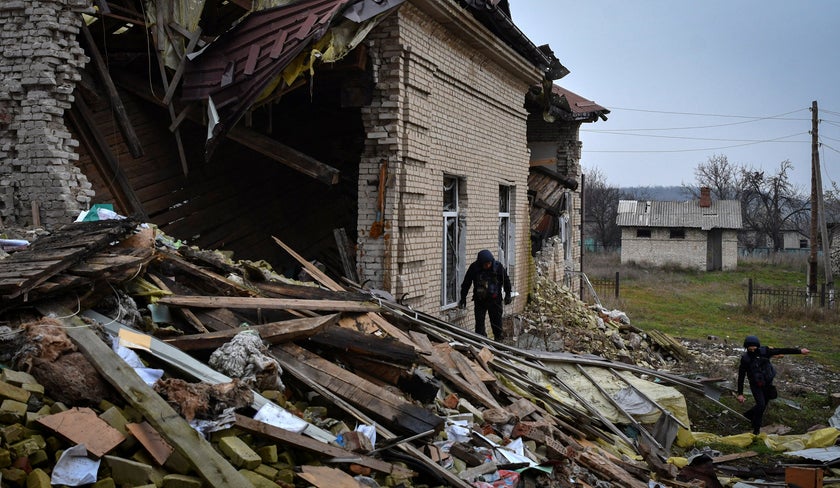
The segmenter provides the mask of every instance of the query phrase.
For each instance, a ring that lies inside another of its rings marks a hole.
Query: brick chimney
[[[699,206],[703,208],[707,208],[711,206],[711,196],[709,187],[700,187],[700,195]]]

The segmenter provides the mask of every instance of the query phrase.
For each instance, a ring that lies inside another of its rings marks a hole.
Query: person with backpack
[[[771,357],[786,354],[801,354],[806,355],[811,352],[805,348],[774,348],[761,345],[757,336],[751,335],[745,338],[744,345],[745,351],[741,357],[739,365],[737,388],[737,401],[743,404],[745,400],[743,393],[744,385],[744,378],[748,379],[750,389],[756,404],[743,414],[750,420],[754,436],[759,434],[764,413],[770,400],[777,398],[778,394],[773,382],[776,372],[774,367],[770,361]]]
[[[489,315],[493,335],[495,340],[500,341],[504,338],[502,324],[503,304],[511,304],[511,284],[507,273],[503,265],[495,259],[492,253],[486,249],[479,252],[476,260],[468,268],[461,286],[459,308],[466,309],[468,290],[473,286],[473,294],[475,325],[475,332],[486,337],[485,322],[485,316]]]

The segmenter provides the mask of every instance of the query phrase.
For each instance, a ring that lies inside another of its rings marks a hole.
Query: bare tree
[[[614,249],[620,245],[620,230],[616,222],[619,201],[622,197],[620,188],[608,184],[606,176],[596,167],[586,173],[584,193],[584,205],[585,211],[584,220],[587,234],[591,236],[606,249]]]
[[[788,228],[800,228],[808,215],[809,207],[809,202],[789,180],[788,174],[793,168],[793,164],[788,160],[781,162],[777,173],[768,175],[763,171],[759,171],[749,168],[741,168],[741,200],[745,229],[761,236],[766,236],[771,242],[774,250],[783,250],[783,229]]]
[[[711,155],[706,161],[697,165],[694,172],[696,186],[683,185],[684,190],[695,199],[699,198],[699,187],[709,187],[713,197],[719,200],[732,200],[739,199],[741,184],[741,176],[743,169],[737,165],[730,163],[726,155]]]

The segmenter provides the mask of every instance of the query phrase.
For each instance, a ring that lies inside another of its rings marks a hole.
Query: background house
[[[490,249],[508,267],[517,293],[527,291],[530,237],[527,175],[537,142],[553,142],[557,172],[573,180],[579,178],[577,126],[603,108],[578,105],[555,93],[551,81],[568,73],[547,46],[536,46],[512,23],[507,1],[393,0],[386,2],[319,0],[260,2],[279,6],[260,10],[249,0],[184,2],[192,8],[144,10],[149,4],[135,0],[108,0],[95,12],[85,0],[36,0],[0,9],[3,23],[19,27],[3,40],[0,134],[0,215],[6,225],[55,227],[67,222],[94,203],[112,203],[119,213],[139,216],[189,244],[232,251],[236,259],[264,259],[291,276],[297,264],[270,239],[275,235],[308,258],[370,287],[387,291],[412,306],[471,326],[472,315],[456,310],[457,289],[465,269],[480,249]],[[534,135],[532,120],[561,115],[544,136]],[[45,27],[37,23],[34,12],[60,20]],[[512,310],[522,309],[526,300],[517,297]],[[340,245],[353,263],[341,260]]]
[[[677,202],[620,200],[616,222],[621,228],[621,262],[647,264],[658,266],[673,265],[705,271],[728,270],[737,268],[738,248],[737,232],[742,226],[740,201],[734,200],[712,201],[708,188],[702,188],[700,200]]]

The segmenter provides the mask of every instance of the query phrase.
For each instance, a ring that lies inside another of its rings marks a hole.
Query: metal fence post
[[[619,271],[616,271],[615,276],[615,282],[614,286],[615,298],[619,298],[620,290],[620,284]]]
[[[748,282],[748,307],[752,307],[753,303],[753,279],[749,277]]]

